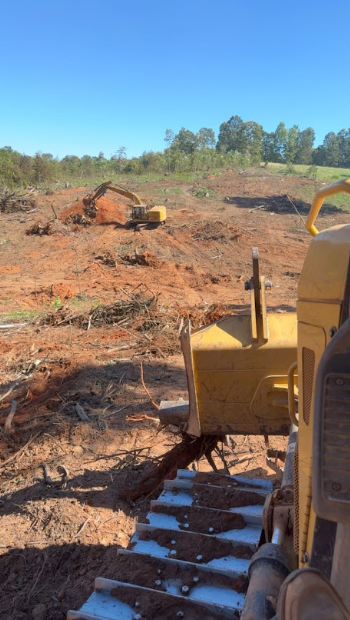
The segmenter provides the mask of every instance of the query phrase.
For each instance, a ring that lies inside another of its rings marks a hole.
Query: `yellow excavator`
[[[87,195],[83,200],[84,205],[88,209],[90,213],[96,212],[98,208],[97,202],[99,198],[103,196],[107,191],[111,191],[123,196],[133,201],[131,218],[126,225],[127,228],[134,228],[139,230],[143,228],[153,228],[166,223],[166,207],[158,205],[151,207],[145,205],[137,194],[118,184],[111,181],[107,181],[99,185],[92,193]]]
[[[188,382],[188,403],[162,403],[159,414],[162,423],[176,424],[195,441],[198,437],[257,434],[265,436],[283,435],[289,438],[285,452],[268,449],[268,463],[277,473],[279,482],[237,475],[180,470],[174,479],[165,481],[163,493],[153,502],[144,523],[139,523],[127,549],[120,551],[118,565],[111,579],[97,578],[94,592],[78,612],[68,612],[68,620],[160,620],[182,618],[186,620],[217,620],[225,618],[251,620],[350,620],[350,229],[350,225],[336,225],[320,233],[314,225],[324,199],[339,192],[350,192],[350,179],[333,184],[317,193],[306,223],[312,237],[299,280],[296,313],[269,313],[266,308],[266,279],[260,275],[258,251],[254,247],[252,277],[246,285],[251,301],[251,313],[224,317],[214,324],[192,331],[188,322],[183,328],[181,337]]]

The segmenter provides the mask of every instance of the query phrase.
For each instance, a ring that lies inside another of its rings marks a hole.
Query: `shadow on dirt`
[[[128,470],[121,473],[117,465],[105,471],[84,469],[84,473],[68,479],[67,483],[65,488],[56,488],[45,483],[44,479],[36,482],[32,485],[17,491],[1,495],[0,517],[9,514],[22,514],[28,516],[26,506],[33,506],[33,502],[54,498],[59,499],[68,498],[76,501],[85,506],[100,507],[115,510],[117,505],[123,508],[125,515],[130,513],[130,503],[122,500],[120,496],[127,476],[137,480],[137,473],[147,465],[147,459],[144,465],[134,466],[130,465]],[[51,472],[55,474],[54,467]]]
[[[100,430],[104,430],[104,425],[108,420],[108,427],[125,429],[125,415],[149,413],[155,414],[155,410],[142,386],[140,374],[140,362],[117,360],[103,365],[82,365],[77,367],[74,363],[62,365],[60,360],[43,363],[38,371],[29,380],[19,384],[12,392],[11,399],[16,399],[18,408],[12,427],[15,435],[23,431],[25,436],[48,429],[55,435],[60,428],[51,427],[50,416],[55,415],[63,416],[72,427],[80,423],[77,411],[77,405],[83,408],[93,424]],[[144,363],[143,372],[145,384],[150,390],[155,401],[175,396],[187,389],[185,372],[184,368],[174,366],[170,363],[150,360]],[[4,394],[9,388],[11,383],[5,383],[0,386]],[[7,410],[3,410],[0,415],[2,420],[6,419]],[[8,436],[7,443],[11,443],[14,434]],[[16,436],[17,450],[21,442]],[[137,421],[133,422],[133,429],[138,427]],[[30,429],[26,428],[30,422]]]
[[[224,200],[225,204],[233,204],[238,207],[246,209],[252,209],[258,211],[260,206],[267,211],[279,214],[296,214],[295,209],[286,195],[271,195],[273,196],[256,197],[226,196]],[[309,213],[311,204],[302,200],[293,198],[292,201],[299,213],[306,216]],[[325,203],[323,203],[320,216],[324,215],[344,212],[344,210],[338,207]]]
[[[15,549],[9,551],[0,558],[0,575],[1,587],[0,620],[31,620],[35,617],[45,618],[45,620],[65,620],[68,609],[79,609],[93,591],[94,579],[98,576],[112,578],[118,561],[116,556],[121,545],[115,544],[110,546],[98,545],[84,545],[77,543],[58,545],[49,545],[42,549],[36,548]],[[42,615],[34,616],[33,611],[38,604],[42,605]]]

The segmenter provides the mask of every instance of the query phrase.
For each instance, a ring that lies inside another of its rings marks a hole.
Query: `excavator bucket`
[[[187,374],[189,393],[189,411],[187,420],[183,426],[188,433],[195,436],[214,434],[241,434],[288,435],[290,424],[288,405],[288,374],[297,357],[297,322],[295,313],[266,313],[265,296],[265,279],[259,276],[259,266],[257,248],[253,249],[253,276],[245,288],[250,288],[251,300],[251,314],[227,316],[210,325],[191,332],[190,323],[186,324],[182,330],[181,339]],[[290,388],[294,403],[294,376]]]

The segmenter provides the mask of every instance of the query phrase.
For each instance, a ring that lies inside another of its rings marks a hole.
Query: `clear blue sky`
[[[70,0],[2,0],[0,6],[0,146],[9,146],[23,153],[48,152],[60,158],[67,154],[96,155],[102,150],[108,158],[121,146],[125,146],[129,157],[151,150],[163,150],[165,130],[169,128],[176,132],[183,126],[195,132],[202,127],[212,127],[217,135],[220,123],[237,114],[246,120],[258,121],[268,131],[274,130],[281,119],[289,127],[295,123],[302,129],[311,126],[316,130],[317,143],[322,142],[324,134],[350,127],[349,36],[350,0],[288,0]]]

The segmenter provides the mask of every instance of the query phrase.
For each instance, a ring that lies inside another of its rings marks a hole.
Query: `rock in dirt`
[[[47,616],[47,608],[44,604],[40,603],[33,608],[32,612],[32,616],[33,620],[46,620]]]

